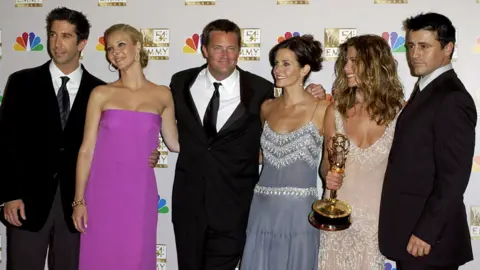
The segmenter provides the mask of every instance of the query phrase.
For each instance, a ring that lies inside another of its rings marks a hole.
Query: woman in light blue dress
[[[321,158],[323,141],[322,132],[324,114],[329,102],[324,100],[319,101],[304,91],[303,85],[312,71],[319,71],[322,67],[322,53],[321,44],[309,35],[288,39],[277,45],[270,52],[270,59],[276,86],[282,89],[282,95],[276,99],[267,101],[262,106],[261,115],[264,122],[264,129],[261,139],[263,158],[263,166],[260,179],[254,190],[247,230],[247,238],[240,270],[316,270],[318,262],[319,231],[309,223],[308,218],[312,203],[318,198],[317,179],[319,162]]]

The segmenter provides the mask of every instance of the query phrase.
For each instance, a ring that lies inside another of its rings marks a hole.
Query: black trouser
[[[397,262],[397,270],[458,270],[459,266],[431,266],[418,262],[405,262],[399,261],[401,262]]]
[[[48,251],[48,270],[77,270],[79,262],[79,251],[80,237],[79,233],[74,233],[70,232],[65,221],[62,207],[60,189],[58,188],[50,214],[43,228],[38,232],[31,232],[16,228],[12,226],[8,226],[7,231],[7,244],[6,248],[7,254],[7,270],[44,270],[46,261],[47,249]]]
[[[239,224],[237,228],[233,228],[230,230],[217,230],[207,225],[206,218],[197,218],[189,222],[174,222],[174,228],[177,252],[178,266],[178,270],[234,270],[236,267],[242,255],[246,237],[246,228]]]

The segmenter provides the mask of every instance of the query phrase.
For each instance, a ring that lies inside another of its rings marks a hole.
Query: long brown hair
[[[337,104],[337,108],[343,117],[347,118],[347,110],[353,107],[356,103],[356,92],[358,88],[362,93],[366,109],[372,120],[376,121],[378,125],[390,123],[395,117],[397,113],[402,107],[404,96],[403,87],[401,82],[397,73],[397,64],[392,54],[390,47],[382,37],[374,35],[362,35],[350,38],[344,43],[340,45],[338,58],[335,64],[335,72],[336,78],[334,83],[335,93],[334,98]],[[347,61],[347,52],[349,47],[353,47],[357,50],[356,63],[356,69],[362,71],[357,75],[360,81],[357,89],[348,87],[347,78],[344,68]]]

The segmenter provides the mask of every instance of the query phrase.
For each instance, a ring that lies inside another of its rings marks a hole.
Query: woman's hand
[[[325,178],[326,182],[326,185],[327,189],[332,190],[336,190],[340,189],[343,183],[343,175],[336,172],[328,171]]]
[[[74,207],[72,216],[75,228],[80,232],[84,234],[85,234],[85,229],[87,228],[87,224],[88,218],[87,209],[86,205],[78,205]]]

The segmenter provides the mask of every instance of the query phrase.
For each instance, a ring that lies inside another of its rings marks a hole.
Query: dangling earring
[[[140,59],[140,54],[138,51],[135,56],[135,61],[137,61],[137,63]]]
[[[114,67],[111,62],[108,67],[109,71],[113,72],[117,72],[119,70],[115,68]]]

